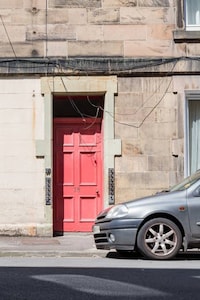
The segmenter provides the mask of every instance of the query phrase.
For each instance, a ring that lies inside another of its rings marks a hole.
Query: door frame
[[[57,94],[62,94],[79,95],[83,94],[92,95],[96,94],[104,96],[104,114],[102,122],[103,130],[103,151],[102,155],[104,159],[103,164],[103,172],[102,176],[104,189],[103,194],[104,201],[103,205],[105,209],[109,204],[108,177],[110,168],[114,169],[115,165],[115,156],[119,156],[122,152],[121,147],[121,139],[115,139],[114,129],[115,125],[114,116],[114,108],[115,96],[117,93],[117,76],[96,76],[92,77],[86,76],[79,77],[79,76],[57,76],[53,77],[41,77],[41,92],[44,98],[44,140],[40,140],[36,141],[36,155],[45,157],[45,170],[48,170],[48,177],[52,180],[53,154],[53,96]],[[50,201],[48,205],[45,206],[45,213],[50,224],[54,223],[53,222],[52,201]]]
[[[62,125],[66,126],[71,124],[76,125],[83,125],[83,121],[82,118],[72,118],[68,117],[64,118],[65,117],[60,118],[56,117],[53,120],[53,130],[55,130],[57,124],[58,126]],[[94,119],[90,118],[85,118],[84,123],[85,127],[89,127],[94,124],[98,124],[101,128],[100,134],[101,138],[100,149],[100,154],[101,158],[100,161],[103,161],[103,137],[102,122],[102,118],[96,118],[94,123]],[[99,191],[100,195],[101,195],[99,201],[98,199],[98,204],[97,208],[99,212],[103,207],[103,179],[102,177],[103,169],[102,163],[100,166],[99,164],[98,178],[100,186],[98,186]],[[70,232],[70,230],[66,231],[58,231],[54,230],[54,234],[58,234],[66,232]],[[54,160],[55,158],[55,153],[57,152],[53,152],[53,156],[54,158],[53,160],[54,166],[58,163]],[[53,203],[53,215],[56,209],[55,210],[57,203]],[[53,180],[55,175],[54,170],[53,171]],[[53,191],[55,191],[55,187],[53,185]],[[53,143],[54,145],[55,139],[55,135],[54,138]],[[55,221],[53,216],[53,222]],[[84,223],[83,221],[83,225],[84,227]],[[52,150],[55,151],[55,149]],[[85,230],[81,231],[84,232],[84,231]],[[54,228],[54,223],[53,226]]]

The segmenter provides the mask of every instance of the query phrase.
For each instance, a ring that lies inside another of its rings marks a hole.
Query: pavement
[[[104,257],[118,257],[118,254],[113,250],[97,250],[94,241],[92,233],[79,233],[81,232],[73,233],[68,232],[64,236],[48,237],[38,237],[16,236],[0,236],[0,257],[97,257],[95,258]],[[192,249],[187,252],[182,252],[178,254],[178,259],[200,259],[200,249]],[[138,259],[142,257],[136,253],[134,257]]]
[[[22,256],[29,257],[33,256],[40,257],[101,257],[106,257],[108,251],[96,249],[92,233],[67,233],[63,236],[51,237],[40,237],[8,236],[0,236],[0,257],[17,256]]]

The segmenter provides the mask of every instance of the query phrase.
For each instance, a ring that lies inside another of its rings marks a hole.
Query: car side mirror
[[[200,187],[199,187],[193,192],[193,196],[196,197],[200,197]]]

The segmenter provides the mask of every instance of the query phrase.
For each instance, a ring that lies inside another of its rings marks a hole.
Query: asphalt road
[[[189,257],[180,257],[174,260],[165,262],[151,261],[138,258],[120,258],[116,256],[112,256],[108,258],[8,258],[10,257],[0,258],[0,300],[57,300],[88,300],[92,299],[97,300],[127,300],[142,299],[149,300],[153,299],[182,300],[190,299],[199,300],[200,287],[200,255],[193,256]]]

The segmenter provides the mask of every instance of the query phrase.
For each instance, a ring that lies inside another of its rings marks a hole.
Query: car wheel
[[[137,246],[139,251],[146,257],[152,259],[157,259],[162,260],[169,259],[173,257],[177,254],[181,247],[182,243],[182,236],[180,231],[177,225],[173,222],[167,219],[163,218],[157,218],[149,221],[145,223],[139,231],[137,239]]]

